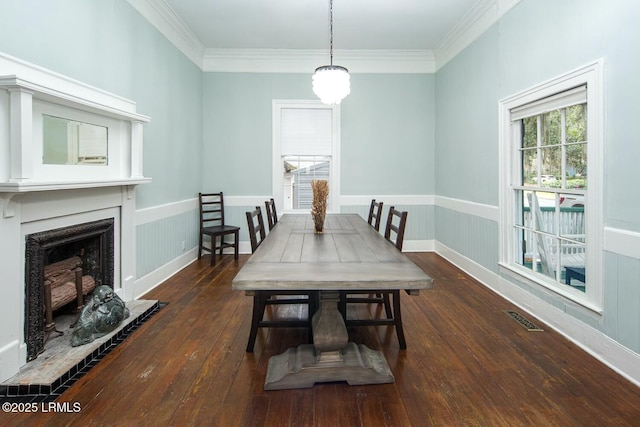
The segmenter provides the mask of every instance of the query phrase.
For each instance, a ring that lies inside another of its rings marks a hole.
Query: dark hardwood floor
[[[408,349],[400,352],[393,327],[368,327],[350,331],[350,339],[384,352],[396,379],[394,384],[355,386],[339,383],[320,384],[305,390],[263,391],[268,358],[306,341],[304,329],[260,330],[253,355],[244,352],[250,324],[251,298],[231,289],[230,282],[249,256],[242,256],[236,263],[230,255],[210,268],[208,256],[192,264],[144,297],[169,303],[60,397],[57,402],[80,403],[79,413],[0,414],[0,425],[91,425],[298,426],[597,426],[640,425],[640,389],[532,317],[498,296],[437,255],[422,252],[409,256],[435,280],[435,287],[413,298],[403,294],[402,307]],[[545,331],[529,332],[503,311],[516,310]],[[375,315],[379,307],[371,306],[353,314],[359,316]],[[290,309],[290,315],[304,314]]]

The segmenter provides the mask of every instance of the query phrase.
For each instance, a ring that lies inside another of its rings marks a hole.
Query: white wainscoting
[[[197,248],[189,248],[187,251],[159,268],[141,277],[136,278],[134,287],[136,298],[139,298],[150,290],[159,285],[197,259]],[[198,197],[194,198],[138,210],[135,215],[135,227],[152,223],[193,211],[197,216],[198,206]]]

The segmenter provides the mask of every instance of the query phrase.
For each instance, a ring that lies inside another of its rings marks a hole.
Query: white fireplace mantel
[[[150,118],[136,112],[136,104],[132,101],[7,55],[0,53],[0,128],[4,126],[10,132],[0,133],[0,171],[0,193],[14,193],[142,184],[151,181],[143,176],[143,124],[149,122]],[[108,127],[108,165],[45,165],[42,156],[43,148],[42,117],[45,113],[72,120],[97,121]]]

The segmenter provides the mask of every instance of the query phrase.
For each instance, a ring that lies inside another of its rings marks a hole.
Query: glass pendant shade
[[[323,104],[339,104],[350,92],[350,77],[348,71],[345,67],[333,65],[326,65],[317,68],[313,76],[313,91],[320,99]]]

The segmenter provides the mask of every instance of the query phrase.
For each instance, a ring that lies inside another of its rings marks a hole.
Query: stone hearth
[[[0,400],[4,401],[25,402],[32,402],[53,401],[101,360],[105,356],[154,314],[164,305],[154,300],[135,300],[126,303],[131,315],[113,332],[90,343],[79,347],[72,347],[70,343],[72,330],[69,325],[75,320],[75,316],[69,315],[58,316],[59,328],[65,333],[50,339],[43,353],[35,360],[27,364],[20,369],[19,373],[0,384]]]

